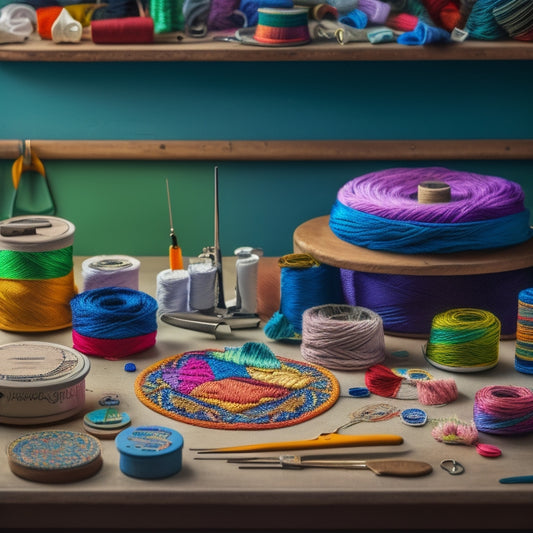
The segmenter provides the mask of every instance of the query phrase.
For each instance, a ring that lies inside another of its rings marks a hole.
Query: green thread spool
[[[449,371],[466,373],[483,371],[494,367],[498,362],[501,327],[500,321],[495,315],[488,311],[470,308],[459,308],[450,310],[436,315],[432,322],[430,337],[425,350],[425,356],[428,362],[438,368]]]
[[[55,250],[36,252],[26,252],[10,250],[0,250],[0,278],[6,279],[23,280],[38,280],[59,278],[69,274],[73,267],[73,249],[71,245],[70,247]]]

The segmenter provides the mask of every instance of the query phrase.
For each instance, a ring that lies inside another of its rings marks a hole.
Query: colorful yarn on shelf
[[[81,292],[71,302],[73,347],[79,351],[88,355],[100,356],[106,359],[115,360],[146,350],[155,344],[157,329],[157,301],[144,292],[122,287],[110,287]]]
[[[253,37],[254,41],[261,44],[274,46],[285,45],[304,44],[310,42],[311,38],[309,31],[308,18],[308,9],[294,8],[287,9],[281,8],[258,8],[258,20]]]
[[[435,316],[432,322],[430,337],[425,350],[425,356],[428,362],[437,367],[448,371],[474,372],[493,368],[498,362],[501,325],[497,317],[491,313],[480,309],[466,308],[459,308],[446,311]]]
[[[519,386],[507,386],[496,385],[485,387],[476,392],[473,411],[475,424],[479,432],[503,435],[514,435],[525,434],[533,432],[533,391],[527,387]]]
[[[338,191],[337,199],[331,211],[329,224],[332,231],[341,240],[370,249],[412,254],[419,253],[446,253],[470,250],[482,250],[493,249],[521,243],[531,238],[533,234],[529,225],[529,212],[524,205],[524,192],[518,184],[499,177],[485,176],[469,172],[460,172],[438,167],[422,168],[395,168],[363,175],[348,182]],[[443,182],[451,187],[451,202],[421,204],[417,200],[419,184],[429,181]]]
[[[528,288],[521,291],[518,296],[518,311],[516,335],[515,356],[515,369],[522,373],[529,374],[533,374],[533,288]]]
[[[264,332],[267,337],[276,340],[293,341],[300,342],[302,337],[302,321],[305,310],[317,306],[328,304],[344,303],[340,282],[339,270],[326,264],[322,264],[308,254],[295,254],[284,255],[277,261],[281,269],[280,280],[280,308],[264,326]]]
[[[418,399],[419,402],[425,405],[442,405],[447,404],[457,399],[458,395],[457,385],[454,380],[450,379],[440,380],[429,378],[427,373],[421,372],[422,378],[414,379],[410,377],[403,377],[401,373],[395,372],[384,365],[378,364],[367,369],[365,376],[365,383],[367,387],[371,392],[380,396],[401,399]]]
[[[303,315],[301,352],[303,359],[309,362],[322,365],[329,369],[346,370],[361,370],[382,362],[385,358],[385,344],[382,318],[371,310],[344,305],[327,305],[308,308]]]
[[[422,0],[422,2],[436,26],[443,28],[451,32],[458,24],[461,18],[461,0]]]

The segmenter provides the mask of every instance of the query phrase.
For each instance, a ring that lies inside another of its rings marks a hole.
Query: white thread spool
[[[306,309],[302,318],[302,333],[301,354],[306,361],[324,366],[329,369],[344,370],[362,370],[382,362],[385,358],[385,345],[383,323],[381,317],[376,313],[367,308],[342,305],[327,304]]]
[[[138,259],[124,255],[99,255],[87,259],[83,261],[81,266],[84,283],[84,291],[100,288],[111,287],[123,287],[138,290],[139,286],[139,276],[140,262]]]
[[[253,248],[243,247],[235,250],[235,255],[237,256],[236,265],[236,281],[237,303],[237,308],[239,312],[253,314],[257,313],[257,293],[259,256]]]
[[[180,269],[176,270],[167,269],[158,273],[156,280],[157,284],[156,291],[156,299],[158,302],[158,315],[176,312],[189,312],[189,306],[190,275],[188,271]]]
[[[188,272],[190,276],[190,282],[189,303],[190,309],[200,311],[209,310],[215,307],[215,294],[217,271],[216,266],[209,262],[190,263],[188,267]]]

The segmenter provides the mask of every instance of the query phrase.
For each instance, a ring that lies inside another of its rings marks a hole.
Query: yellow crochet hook
[[[374,446],[399,445],[403,443],[403,438],[397,435],[389,434],[361,435],[343,435],[335,433],[325,433],[313,439],[266,443],[217,448],[211,448],[191,449],[191,451],[196,451],[201,454],[210,453],[233,453],[250,452],[315,449],[363,446]]]

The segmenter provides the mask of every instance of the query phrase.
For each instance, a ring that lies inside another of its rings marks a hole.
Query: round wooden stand
[[[322,216],[305,222],[296,228],[293,234],[293,247],[295,253],[308,253],[322,263],[348,270],[379,274],[439,276],[460,276],[488,274],[515,271],[533,266],[533,239],[523,243],[503,249],[484,251],[471,251],[446,254],[401,254],[372,250],[354,245],[339,239],[329,228],[329,216]],[[501,338],[512,338],[506,335]],[[398,333],[387,332],[394,335]]]

